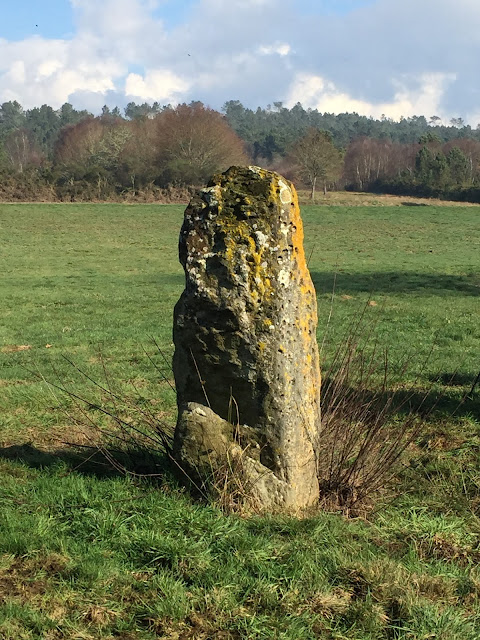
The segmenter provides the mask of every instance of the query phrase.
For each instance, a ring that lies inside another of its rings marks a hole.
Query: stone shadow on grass
[[[20,462],[34,469],[43,469],[62,464],[71,472],[103,478],[134,474],[159,479],[170,479],[173,474],[173,465],[165,454],[145,451],[141,449],[122,452],[107,449],[105,453],[93,448],[80,449],[76,447],[58,449],[50,451],[42,450],[29,443],[0,448],[0,459]],[[114,464],[111,460],[115,460]]]
[[[458,371],[453,372],[444,372],[437,376],[430,376],[430,380],[433,382],[439,382],[445,386],[450,387],[464,387],[471,388],[477,378],[478,374],[474,374]],[[479,362],[479,371],[480,369],[480,360]]]
[[[427,382],[425,389],[411,388],[381,391],[373,389],[363,389],[357,400],[365,406],[371,406],[375,414],[375,407],[380,408],[389,405],[388,416],[397,415],[401,417],[416,416],[432,424],[437,420],[472,416],[480,419],[480,388],[476,387],[474,391],[470,393],[474,377],[465,375],[460,376],[463,381],[462,385],[453,374],[444,374],[430,377],[431,389]],[[357,390],[352,386],[347,385],[335,391],[339,397],[353,398],[357,396]],[[322,382],[322,386],[325,390],[329,384],[329,379],[325,378]]]
[[[465,276],[430,273],[420,273],[407,271],[401,272],[368,272],[364,273],[332,272],[320,272],[312,270],[311,274],[317,294],[331,293],[335,281],[335,291],[337,295],[354,293],[358,292],[370,294],[387,294],[420,292],[429,295],[457,295],[480,296],[480,273]]]

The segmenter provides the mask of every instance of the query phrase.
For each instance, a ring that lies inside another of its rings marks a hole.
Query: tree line
[[[104,107],[100,116],[74,109],[68,102],[57,110],[46,105],[26,111],[14,100],[0,105],[0,198],[4,200],[59,200],[64,201],[105,200],[117,198],[155,200],[185,195],[185,189],[203,184],[215,172],[234,164],[253,163],[277,170],[311,190],[312,199],[319,190],[345,188],[354,190],[430,196],[480,201],[480,128],[473,129],[457,117],[445,125],[438,116],[416,116],[395,122],[385,117],[374,119],[352,113],[335,115],[304,108],[300,103],[289,109],[279,103],[254,110],[246,108],[238,101],[227,101],[221,113],[198,102],[176,106],[130,102],[124,109]]]

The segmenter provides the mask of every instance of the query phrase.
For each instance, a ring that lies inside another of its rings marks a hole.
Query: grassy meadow
[[[177,258],[177,242],[184,206],[171,205],[73,204],[0,204],[0,638],[5,640],[208,639],[397,639],[478,640],[480,634],[480,389],[462,402],[480,368],[480,207],[420,205],[408,201],[406,205],[304,206],[305,247],[318,298],[319,318],[318,336],[325,368],[357,317],[363,316],[367,334],[388,352],[389,368],[409,364],[397,385],[408,383],[421,399],[429,388],[438,402],[419,438],[407,451],[394,485],[368,517],[347,518],[337,513],[318,513],[300,521],[286,517],[240,518],[191,497],[167,475],[161,482],[125,476],[83,454],[81,447],[99,436],[93,427],[80,427],[81,407],[46,381],[65,387],[95,404],[103,394],[89,379],[132,399],[132,404],[172,426],[175,420],[175,398],[164,377],[171,378],[168,363],[173,351],[171,332],[173,307],[183,288],[183,273]],[[109,426],[108,416],[98,414],[98,424]]]

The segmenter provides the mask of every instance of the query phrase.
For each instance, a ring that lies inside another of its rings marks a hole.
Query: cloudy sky
[[[298,102],[326,113],[354,112],[379,117],[383,114],[394,119],[414,115],[439,116],[446,122],[460,116],[475,127],[480,121],[480,0],[16,0],[3,5],[0,32],[0,102],[17,99],[26,109],[46,103],[56,108],[66,102],[98,113],[103,105],[124,107],[129,101],[171,103],[199,100],[219,110],[226,100],[237,99],[250,108],[281,101],[288,107]]]

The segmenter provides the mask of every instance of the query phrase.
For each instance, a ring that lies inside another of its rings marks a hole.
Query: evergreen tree
[[[461,187],[468,184],[470,175],[470,165],[469,161],[463,152],[457,147],[453,147],[448,153],[447,157],[446,157],[449,169],[451,186],[454,187]]]

